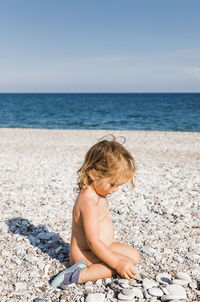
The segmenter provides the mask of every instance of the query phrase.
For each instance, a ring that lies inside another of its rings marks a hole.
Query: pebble
[[[42,298],[36,298],[32,301],[35,302],[47,302],[47,300]]]
[[[159,297],[164,295],[163,291],[159,288],[153,287],[154,288],[150,288],[149,287],[148,292],[151,296],[154,296]]]
[[[167,289],[165,289],[167,288],[163,286],[159,286],[161,290],[162,290],[165,295],[169,295],[169,293]]]
[[[186,297],[186,292],[184,287],[180,285],[176,284],[169,284],[171,285],[167,285],[166,288],[169,293],[169,295],[175,295],[178,296],[174,299],[185,299]]]
[[[106,285],[110,284],[112,281],[112,279],[110,278],[106,278],[104,282],[105,282]]]
[[[186,273],[182,272],[177,272],[175,276],[175,279],[185,280],[189,282],[187,283],[190,283],[192,281],[190,276]]]
[[[151,297],[150,300],[150,302],[159,302],[159,299],[158,301],[156,297]]]
[[[51,235],[53,234],[49,233],[42,232],[37,235],[38,239],[44,240],[48,240],[53,236]]]
[[[123,288],[129,288],[129,281],[126,279],[118,279],[118,284]]]
[[[179,300],[183,298],[178,297],[180,296],[178,295],[173,294],[175,295],[170,294],[172,295],[164,295],[161,297],[161,301],[165,301],[163,302],[168,301],[172,302],[170,301],[173,300],[171,301],[175,300],[177,300],[181,301]]]
[[[96,281],[95,284],[100,287],[101,285],[102,287],[102,279],[100,279]]]
[[[90,290],[94,288],[93,282],[89,281],[87,282],[86,282],[84,287],[86,290]]]
[[[180,285],[187,286],[189,282],[187,280],[179,279],[174,279],[173,281],[172,279],[172,284],[179,284]]]
[[[121,285],[122,284],[128,284],[129,282],[129,280],[127,279],[118,279],[118,283]]]
[[[148,292],[146,288],[142,288],[144,289],[142,290],[143,292],[143,296],[144,294],[145,299],[147,299],[151,297],[148,293]]]
[[[189,287],[192,289],[196,289],[197,287],[197,282],[195,281],[193,281],[189,283]]]
[[[104,302],[105,300],[105,294],[101,293],[93,293],[95,294],[90,294],[87,296],[85,301],[88,302]]]
[[[143,299],[142,298],[144,297],[143,293],[141,289],[137,287],[132,287],[134,288],[126,289],[122,290],[122,294],[128,296],[133,296],[139,298]]]
[[[120,300],[125,301],[129,301],[133,299],[134,297],[134,295],[130,296],[132,295],[125,295],[121,293],[119,293],[117,297],[119,301]]]
[[[160,283],[161,284],[170,284],[171,282],[171,276],[167,273],[161,273],[163,274],[158,274],[156,277],[156,281]]]
[[[150,279],[145,278],[142,282],[143,287],[147,289],[154,287],[155,287],[159,284],[155,281]]]

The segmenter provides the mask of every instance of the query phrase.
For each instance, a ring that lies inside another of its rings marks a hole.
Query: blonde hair
[[[100,179],[104,178],[114,185],[119,186],[129,181],[134,188],[133,178],[136,167],[134,159],[130,152],[126,149],[123,145],[116,141],[116,139],[113,135],[109,135],[112,137],[112,141],[103,138],[97,143],[89,149],[85,157],[82,167],[78,171],[78,190],[85,189],[93,182],[90,176],[91,170],[95,169],[95,175]]]

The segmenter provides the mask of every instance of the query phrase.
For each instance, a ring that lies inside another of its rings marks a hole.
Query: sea
[[[0,93],[0,128],[27,128],[50,129],[98,129],[121,130],[170,131],[179,131],[200,132],[200,93]]]

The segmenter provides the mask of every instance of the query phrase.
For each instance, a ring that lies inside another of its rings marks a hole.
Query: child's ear
[[[93,182],[96,178],[96,170],[94,169],[90,169],[88,172],[90,178]]]

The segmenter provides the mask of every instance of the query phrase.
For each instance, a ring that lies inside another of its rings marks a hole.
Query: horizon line
[[[41,91],[35,92],[30,91],[26,92],[27,91],[19,92],[10,92],[6,91],[8,92],[0,92],[0,94],[142,94],[140,93],[147,94],[166,93],[170,94],[175,93],[179,94],[182,93],[189,93],[187,94],[196,93],[200,93],[200,91],[188,91],[184,92],[180,91],[169,91],[171,92],[163,91],[158,91],[152,92],[154,91],[144,92],[140,91],[136,92],[101,92],[66,92],[44,92],[46,91],[40,92]]]

